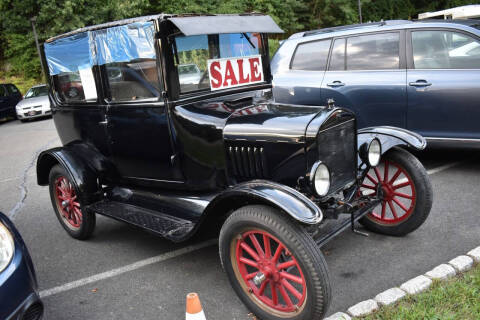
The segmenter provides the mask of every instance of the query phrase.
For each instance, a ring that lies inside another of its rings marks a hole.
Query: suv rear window
[[[19,93],[19,91],[16,87],[16,86],[11,84],[7,84],[7,87],[9,91],[11,94],[15,94]]]
[[[295,52],[291,65],[291,69],[295,70],[316,71],[324,71],[326,68],[327,60],[330,47],[331,40],[323,40],[321,41],[316,41],[299,44]]]
[[[393,32],[391,33],[374,34],[351,37],[347,39],[347,70],[374,70],[395,69],[399,68],[399,32]]]

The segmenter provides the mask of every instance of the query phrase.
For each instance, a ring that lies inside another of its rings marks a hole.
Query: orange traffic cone
[[[189,293],[186,297],[186,320],[206,320],[206,318],[201,305],[199,297],[197,293]]]

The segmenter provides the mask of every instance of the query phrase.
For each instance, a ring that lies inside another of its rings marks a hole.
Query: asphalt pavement
[[[81,241],[70,238],[59,224],[52,209],[47,188],[36,185],[35,168],[36,155],[42,150],[60,145],[53,121],[48,119],[23,123],[12,121],[0,124],[0,210],[12,216],[30,251],[35,265],[46,312],[44,319],[185,319],[185,294],[198,291],[208,319],[252,319],[248,311],[233,292],[220,265],[217,247],[201,241],[174,244],[129,225],[99,216],[95,233],[91,240]],[[398,238],[372,234],[367,238],[346,231],[327,245],[324,250],[330,273],[333,295],[329,314],[346,309],[357,302],[370,298],[382,291],[403,282],[480,245],[480,228],[479,217],[480,151],[444,150],[431,150],[417,154],[429,171],[434,193],[434,204],[429,218],[421,228],[406,237]]]

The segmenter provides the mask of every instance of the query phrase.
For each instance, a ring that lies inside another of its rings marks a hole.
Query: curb
[[[337,312],[324,320],[349,320],[355,317],[363,317],[371,314],[378,310],[381,306],[385,306],[395,303],[408,295],[415,295],[428,289],[432,284],[434,280],[443,281],[470,270],[476,264],[480,263],[480,246],[468,252],[466,255],[461,255],[451,260],[447,263],[438,266],[429,271],[424,274],[407,281],[398,287],[394,287],[380,293],[373,298],[358,303],[348,308],[347,313]]]

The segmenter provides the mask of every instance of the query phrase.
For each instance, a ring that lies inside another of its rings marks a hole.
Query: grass
[[[22,95],[25,94],[28,89],[35,85],[43,83],[40,81],[42,80],[30,79],[26,79],[22,77],[18,76],[7,76],[3,74],[0,74],[0,83],[11,83],[15,84],[22,94]]]
[[[474,269],[466,273],[446,281],[435,281],[430,289],[423,293],[413,296],[408,296],[395,305],[381,308],[379,311],[367,317],[361,318],[374,320],[381,319],[415,320],[419,319],[432,320],[451,320],[455,319],[468,320],[480,320],[480,265],[477,265]]]

